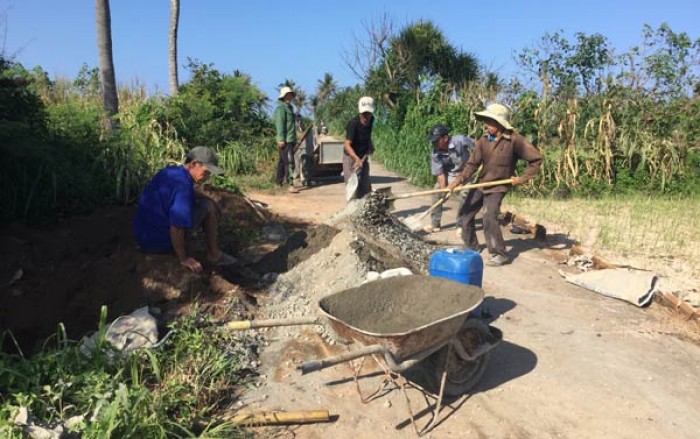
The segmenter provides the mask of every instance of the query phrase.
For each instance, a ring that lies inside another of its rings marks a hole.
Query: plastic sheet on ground
[[[622,268],[611,269],[595,270],[573,275],[569,274],[561,273],[566,281],[577,285],[605,296],[625,301],[639,307],[645,306],[649,304],[654,294],[657,290],[658,276],[652,272]]]

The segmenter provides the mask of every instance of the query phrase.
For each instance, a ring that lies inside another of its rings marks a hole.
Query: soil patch
[[[109,321],[145,305],[151,306],[153,312],[161,311],[161,324],[187,311],[195,300],[204,305],[229,301],[230,296],[242,296],[244,292],[229,283],[241,278],[241,271],[218,270],[205,264],[205,272],[199,275],[183,270],[172,255],[147,255],[138,251],[132,237],[132,224],[135,208],[130,206],[112,206],[100,209],[87,216],[71,218],[51,227],[31,228],[15,224],[0,229],[0,328],[11,331],[23,352],[28,354],[40,348],[45,338],[55,333],[59,323],[63,323],[70,338],[76,339],[97,328],[101,305],[107,305]],[[220,236],[222,250],[238,255],[252,231],[262,228],[262,222],[242,197],[224,191],[208,191],[222,209]],[[191,253],[201,261],[205,261],[203,236],[195,236],[187,243]],[[12,349],[14,344],[5,340],[3,349]],[[211,280],[227,278],[226,289],[220,281]]]
[[[336,228],[325,225],[320,225],[316,227],[294,232],[287,238],[285,242],[274,250],[266,254],[252,266],[255,271],[261,273],[280,273],[285,272],[297,265],[319,251],[319,250],[328,246],[332,239],[338,232]]]

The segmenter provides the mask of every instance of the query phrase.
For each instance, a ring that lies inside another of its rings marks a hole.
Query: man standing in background
[[[371,192],[370,170],[370,166],[367,159],[373,153],[374,149],[371,137],[374,119],[374,102],[373,98],[365,96],[360,98],[358,105],[358,116],[351,119],[347,125],[343,159],[343,174],[346,186],[354,173],[357,179],[357,188],[353,196],[348,200],[361,198]]]
[[[291,102],[295,95],[294,91],[289,87],[281,87],[278,99],[280,102],[273,115],[273,119],[276,131],[276,140],[279,151],[279,159],[276,174],[275,181],[278,186],[283,187],[287,184],[289,193],[297,193],[300,191],[293,186],[293,176],[290,167],[294,161],[293,157],[296,140],[296,127],[294,111]]]

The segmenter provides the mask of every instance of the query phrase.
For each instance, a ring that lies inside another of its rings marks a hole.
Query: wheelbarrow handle
[[[230,330],[243,330],[267,327],[290,326],[320,324],[318,317],[294,317],[292,318],[262,320],[254,320],[232,321],[225,324],[226,328]]]
[[[330,367],[345,362],[373,354],[381,354],[385,353],[386,349],[383,345],[371,345],[365,347],[332,357],[308,362],[296,367],[301,371],[302,375]]]

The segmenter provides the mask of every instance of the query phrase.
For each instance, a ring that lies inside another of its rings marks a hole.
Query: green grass
[[[30,359],[0,352],[0,438],[25,438],[22,428],[12,422],[20,407],[27,407],[38,425],[56,425],[78,415],[83,418],[70,429],[84,438],[129,437],[157,438],[212,437],[245,437],[246,433],[229,423],[208,421],[230,406],[245,382],[242,357],[246,355],[246,340],[213,324],[205,316],[196,312],[174,323],[172,336],[160,347],[148,350],[140,350],[128,355],[117,353],[104,339],[106,311],[103,307],[97,346],[90,356],[80,351],[80,344],[66,339],[64,330],[59,330],[51,346]],[[4,342],[11,342],[11,337],[5,333]]]

